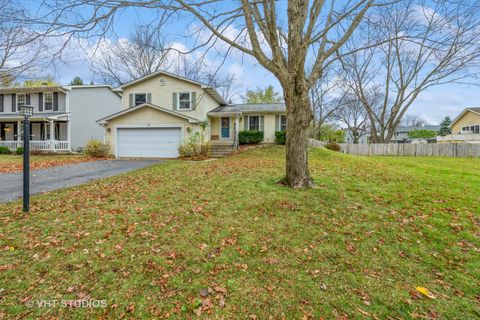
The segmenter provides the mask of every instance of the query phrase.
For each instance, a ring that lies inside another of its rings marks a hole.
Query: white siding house
[[[0,87],[0,146],[8,147],[13,150],[23,145],[22,138],[22,123],[23,119],[19,112],[19,105],[29,105],[34,107],[34,115],[30,118],[31,124],[31,150],[52,151],[75,151],[84,146],[89,139],[96,139],[101,140],[103,136],[103,130],[99,129],[95,121],[99,117],[121,110],[121,99],[119,95],[113,92],[110,86],[44,86],[42,87]]]

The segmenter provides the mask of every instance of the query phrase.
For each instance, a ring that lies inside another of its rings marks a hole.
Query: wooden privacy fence
[[[370,156],[368,155],[381,155],[404,156],[426,156],[449,157],[480,157],[480,144],[456,143],[441,143],[419,144],[403,143],[399,144],[395,143],[383,144],[356,144],[340,143],[341,151],[349,154]],[[325,146],[326,142],[310,139],[310,146],[317,147]]]

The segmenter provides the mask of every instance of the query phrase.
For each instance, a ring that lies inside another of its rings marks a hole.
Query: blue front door
[[[230,118],[226,117],[222,118],[221,119],[221,137],[224,138],[229,138],[230,136]]]

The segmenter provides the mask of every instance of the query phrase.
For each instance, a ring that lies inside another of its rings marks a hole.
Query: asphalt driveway
[[[100,161],[81,163],[63,166],[52,167],[38,170],[31,171],[30,184],[31,195],[83,184],[96,179],[109,177],[124,173],[145,167],[161,162],[160,160],[106,160]],[[0,174],[0,203],[10,202],[21,197],[23,188],[23,172],[17,173]]]

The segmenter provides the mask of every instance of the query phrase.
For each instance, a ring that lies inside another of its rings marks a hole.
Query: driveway
[[[109,177],[146,167],[161,162],[158,160],[106,160],[100,161],[81,163],[63,166],[52,167],[38,170],[31,171],[30,182],[30,188],[31,194],[35,194],[80,185],[96,179]],[[23,184],[23,172],[17,173],[0,174],[0,203],[16,200],[22,196]]]

